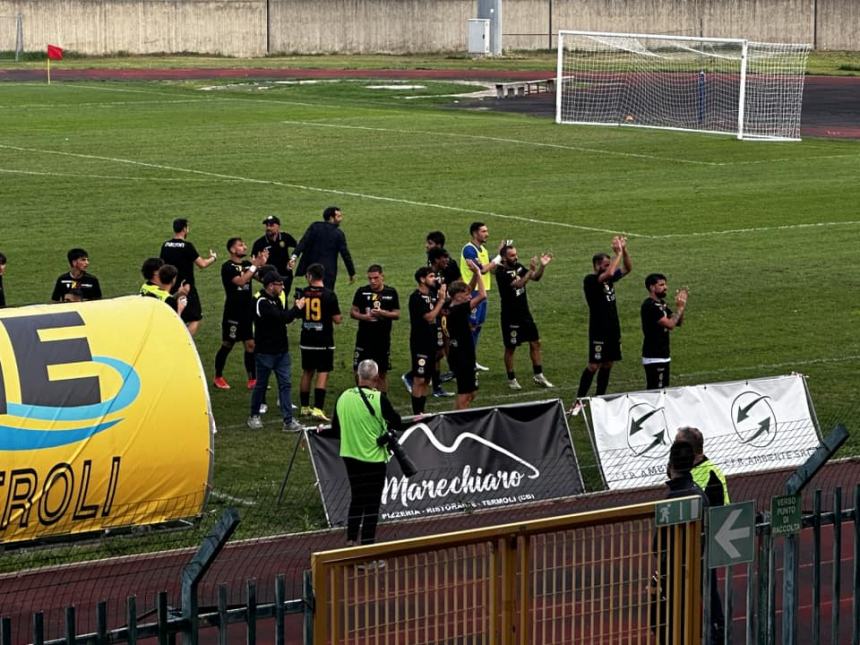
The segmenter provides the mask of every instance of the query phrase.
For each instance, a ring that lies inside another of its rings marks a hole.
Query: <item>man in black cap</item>
[[[343,217],[341,209],[336,206],[330,206],[323,211],[323,221],[314,222],[308,228],[299,242],[290,260],[290,267],[295,266],[296,259],[300,257],[297,269],[297,274],[304,275],[311,264],[318,263],[325,268],[324,287],[334,290],[338,267],[338,254],[342,257],[349,276],[349,284],[354,282],[356,273],[352,258],[347,246],[346,238],[340,227]]]
[[[293,307],[288,309],[281,300],[284,286],[284,278],[274,269],[262,276],[263,290],[255,302],[254,313],[254,331],[256,374],[256,382],[251,398],[250,415],[247,421],[248,427],[253,430],[262,428],[263,424],[260,415],[260,408],[264,400],[270,374],[274,372],[278,383],[280,407],[283,418],[283,431],[301,431],[301,425],[293,419],[291,401],[291,361],[287,331],[287,324],[300,317],[305,306],[305,298],[296,299]]]
[[[268,251],[268,259],[264,264],[274,265],[278,272],[284,279],[284,290],[289,293],[293,280],[293,273],[290,266],[291,250],[297,246],[297,242],[293,236],[288,233],[281,231],[281,222],[278,216],[270,215],[261,221],[265,228],[265,234],[253,243],[250,256],[256,258],[264,251]]]

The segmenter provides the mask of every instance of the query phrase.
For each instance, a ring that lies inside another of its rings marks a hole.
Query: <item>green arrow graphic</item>
[[[641,430],[644,423],[652,416],[663,409],[659,408],[651,411],[647,413],[641,417],[632,421],[631,423],[629,435],[631,436]]]
[[[741,422],[748,417],[749,410],[760,401],[769,397],[762,395],[755,399],[749,404],[747,406],[741,407],[739,406],[737,414],[737,422]]]

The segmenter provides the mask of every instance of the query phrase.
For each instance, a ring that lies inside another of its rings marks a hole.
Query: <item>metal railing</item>
[[[314,643],[378,642],[411,644],[453,641],[496,644],[568,642],[617,642],[628,638],[640,643],[695,643],[701,636],[701,594],[691,591],[701,589],[701,518],[657,529],[654,524],[656,502],[367,546],[316,553],[311,557],[315,598]]]

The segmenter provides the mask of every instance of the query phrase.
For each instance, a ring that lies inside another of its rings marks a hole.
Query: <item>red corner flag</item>
[[[47,53],[48,59],[53,60],[63,60],[63,48],[53,45],[49,44],[47,46]]]

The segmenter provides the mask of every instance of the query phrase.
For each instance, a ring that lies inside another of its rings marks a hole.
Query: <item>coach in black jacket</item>
[[[297,275],[304,275],[311,264],[317,263],[322,264],[325,270],[324,280],[324,286],[333,290],[337,276],[338,266],[338,254],[342,257],[349,276],[350,285],[354,282],[356,271],[349,251],[344,233],[340,228],[340,224],[343,219],[343,215],[339,207],[332,206],[324,209],[322,222],[315,222],[309,226],[295,249],[290,262],[290,269],[295,266],[296,258],[300,258],[296,272]]]

